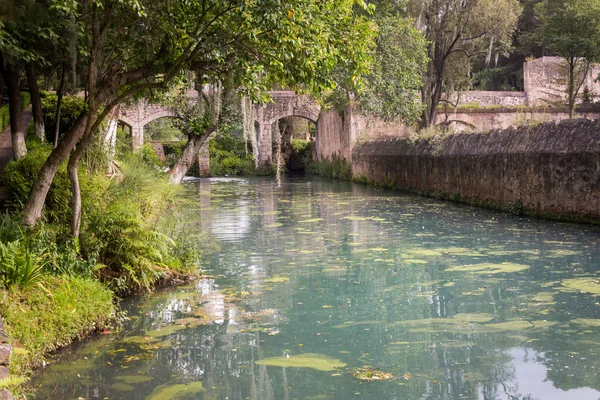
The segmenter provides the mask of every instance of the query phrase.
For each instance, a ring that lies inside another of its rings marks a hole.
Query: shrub
[[[64,96],[62,100],[59,134],[61,136],[72,128],[80,114],[85,108],[85,101],[83,97],[69,96]],[[44,123],[46,128],[46,137],[49,142],[54,142],[54,128],[56,124],[56,109],[58,101],[58,95],[46,92],[42,92],[42,107],[44,119]]]
[[[104,207],[89,215],[81,242],[82,249],[88,254],[95,254],[102,266],[98,272],[111,288],[120,293],[144,289],[148,290],[170,269],[181,267],[181,261],[176,255],[176,243],[171,238],[155,229],[153,225],[165,209],[172,204],[173,199],[180,187],[169,185],[161,174],[138,159],[130,158],[122,163],[124,178],[119,182],[113,182],[105,194]]]
[[[351,165],[344,159],[340,157],[333,157],[332,160],[327,160],[313,161],[308,164],[305,171],[310,174],[331,178],[346,180],[351,180],[352,173]]]
[[[29,150],[27,156],[19,160],[10,162],[0,176],[0,183],[5,187],[6,199],[5,204],[13,210],[20,211],[27,200],[32,187],[38,176],[39,172],[52,149],[49,144],[40,144],[31,139],[29,143]],[[59,169],[54,179],[47,196],[44,211],[45,218],[48,222],[68,225],[71,217],[71,188],[65,163]],[[81,170],[79,177],[82,195],[83,212],[89,212],[91,208],[97,207],[101,198],[106,185],[105,181],[98,176],[88,174]]]
[[[234,175],[256,175],[254,158],[250,151],[246,155],[246,142],[231,134],[219,134],[209,142],[210,164],[211,175],[215,176]]]

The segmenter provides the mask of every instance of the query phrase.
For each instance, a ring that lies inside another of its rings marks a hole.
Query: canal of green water
[[[30,383],[38,399],[228,399],[232,400],[421,399],[595,400],[600,398],[600,228],[520,218],[467,206],[340,182],[289,177],[280,189],[272,179],[229,179],[204,180],[187,183],[192,204],[187,218],[220,241],[221,252],[205,260],[206,277],[194,284],[127,300],[122,304],[131,317],[120,332],[105,334],[59,352]]]

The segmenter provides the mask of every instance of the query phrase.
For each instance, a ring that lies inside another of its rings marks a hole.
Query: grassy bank
[[[182,187],[168,184],[163,172],[144,160],[143,154],[121,154],[114,165],[115,175],[107,177],[107,164],[97,151],[90,152],[80,165],[79,176],[82,193],[83,214],[80,239],[74,239],[70,232],[70,183],[65,165],[60,167],[47,198],[42,221],[31,231],[20,226],[20,213],[40,169],[53,148],[30,136],[27,141],[28,155],[21,160],[10,162],[0,177],[0,182],[6,193],[5,211],[0,216],[0,313],[14,351],[11,362],[11,378],[0,384],[9,387],[17,396],[22,395],[22,385],[35,367],[42,364],[49,353],[91,333],[111,328],[117,324],[117,298],[127,294],[150,291],[157,285],[187,280],[199,275],[202,252],[206,245],[206,237],[183,214],[185,206]]]
[[[33,286],[26,288],[15,286],[0,292],[0,313],[3,318],[5,329],[13,345],[13,354],[11,360],[11,377],[9,381],[0,384],[0,388],[9,388],[18,398],[22,393],[22,384],[26,382],[33,369],[43,363],[47,354],[57,349],[98,330],[111,329],[116,322],[116,308],[113,298],[113,293],[97,280],[89,278],[46,276]]]

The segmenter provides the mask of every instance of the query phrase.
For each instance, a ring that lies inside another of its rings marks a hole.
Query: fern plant
[[[3,285],[7,287],[18,285],[25,288],[40,282],[45,274],[45,268],[44,256],[38,254],[30,251],[26,244],[19,239],[11,242],[5,243],[0,242],[0,272]]]

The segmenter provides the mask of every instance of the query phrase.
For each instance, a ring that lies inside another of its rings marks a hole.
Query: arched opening
[[[179,142],[185,140],[185,135],[174,125],[175,119],[174,117],[165,116],[153,120],[144,126],[144,139],[149,141],[166,142]]]
[[[132,135],[133,129],[131,124],[120,119],[119,118],[118,122],[116,134],[115,149],[118,157],[127,152],[131,152],[132,146]]]
[[[312,157],[312,143],[314,143],[316,132],[316,123],[314,120],[301,116],[294,115],[280,118],[277,123],[273,124],[273,159],[276,162],[279,149],[279,145],[278,141],[280,140],[282,165],[288,172],[303,172]],[[279,132],[274,131],[278,128]]]

